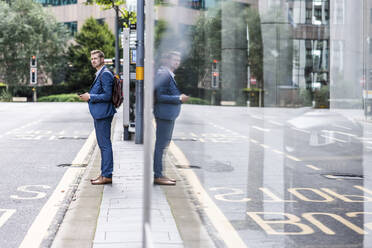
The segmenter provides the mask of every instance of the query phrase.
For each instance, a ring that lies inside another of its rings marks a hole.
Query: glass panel
[[[206,1],[203,11],[192,9],[183,1],[172,0],[157,5],[156,11],[154,49],[155,89],[154,113],[158,124],[163,120],[174,121],[173,140],[162,163],[175,167],[187,185],[196,209],[206,223],[204,227],[217,245],[225,244],[230,247],[372,247],[370,235],[372,206],[372,123],[372,63],[371,18],[372,0],[276,0]],[[179,67],[175,60],[173,50],[182,54]],[[181,105],[182,93],[191,97]],[[166,137],[159,130],[157,140]]]

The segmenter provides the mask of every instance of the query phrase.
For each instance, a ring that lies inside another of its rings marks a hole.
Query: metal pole
[[[144,0],[137,0],[137,44],[136,79],[136,107],[135,130],[135,144],[143,144],[143,108],[144,86]]]
[[[146,241],[151,240],[151,236],[148,238],[146,230],[151,230],[151,202],[153,163],[153,145],[154,133],[152,108],[153,110],[153,80],[154,82],[153,74],[154,66],[153,62],[154,26],[153,13],[154,9],[152,0],[146,1],[146,38],[145,42],[146,50],[146,65],[145,63],[146,73],[144,79],[145,84],[144,115],[146,126],[145,124],[144,161],[144,177],[143,184],[144,188],[143,199],[143,241],[142,243],[144,248],[149,248],[154,247]]]
[[[124,28],[123,31],[122,39],[123,55],[123,99],[124,97],[123,104],[123,128],[124,132],[123,134],[124,140],[130,140],[129,127],[130,122],[129,118],[130,92],[130,68],[129,47],[129,39],[130,29],[128,28]]]
[[[119,47],[119,7],[117,6],[115,6],[115,10],[116,14],[115,17],[115,72],[118,76],[120,72],[120,64]]]

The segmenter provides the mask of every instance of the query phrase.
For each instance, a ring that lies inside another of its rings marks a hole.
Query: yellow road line
[[[226,217],[209,196],[200,182],[193,170],[184,170],[183,172],[193,189],[196,194],[195,194],[202,206],[204,206],[204,210],[212,224],[218,232],[220,237],[225,243],[227,247],[232,248],[248,248],[235,229]],[[177,163],[184,165],[189,165],[189,162],[181,150],[177,147],[173,141],[169,145],[169,150],[174,156],[178,160]]]

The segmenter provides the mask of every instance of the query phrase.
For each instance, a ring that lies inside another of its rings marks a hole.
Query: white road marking
[[[4,213],[0,216],[0,229],[5,223],[16,211],[15,209],[0,209],[0,212],[6,212]]]
[[[276,121],[270,120],[269,123],[271,123],[275,125],[281,126],[285,126],[283,124]]]
[[[27,233],[19,248],[39,248],[39,247],[43,240],[48,234],[48,229],[56,215],[61,205],[69,192],[72,183],[74,183],[76,177],[85,171],[84,167],[75,168],[68,168],[63,177],[50,197],[47,202],[43,207],[34,221]],[[94,146],[95,140],[95,132],[93,131],[71,164],[86,164],[91,150]]]
[[[319,135],[322,137],[330,139],[343,143],[347,143],[348,142],[340,139],[325,135]]]
[[[250,141],[253,143],[257,143],[255,144],[260,143],[258,141],[251,138]]]
[[[286,154],[285,156],[290,159],[296,161],[301,161],[301,160],[293,156]]]
[[[297,131],[299,131],[305,133],[310,134],[310,131],[305,130],[297,128],[291,127],[293,129]]]
[[[25,192],[27,193],[31,193],[32,195],[33,196],[24,197],[16,195],[12,195],[9,197],[13,199],[32,200],[44,198],[47,194],[46,193],[33,190],[30,190],[30,188],[32,189],[36,187],[42,188],[45,189],[50,189],[50,186],[46,185],[25,185],[17,188],[17,191]]]
[[[267,149],[270,148],[269,146],[264,144],[260,144],[260,146]]]
[[[321,170],[321,169],[313,165],[306,165],[307,167],[313,169],[313,170],[317,170],[317,171]]]
[[[275,149],[271,149],[276,153],[281,154],[285,154],[283,152]]]
[[[342,128],[348,130],[352,130],[352,128],[346,127],[341,125],[333,124],[331,124],[335,127],[337,127]]]
[[[267,129],[256,126],[252,126],[252,128],[262,131],[267,132],[271,131],[269,130],[271,129]]]
[[[248,248],[244,242],[239,235],[235,229],[223,213],[217,206],[210,197],[201,184],[198,178],[195,174],[193,170],[184,170],[183,172],[191,186],[192,186],[196,196],[203,207],[204,205],[204,210],[208,217],[211,222],[219,234],[219,236],[224,242],[228,248]],[[189,162],[181,150],[177,147],[173,141],[170,144],[169,149],[173,154],[176,159],[178,160],[177,164],[189,165]]]
[[[342,134],[343,135],[352,137],[356,137],[356,135],[352,134],[339,131],[333,131],[336,133]]]
[[[49,140],[53,140],[57,137],[53,135],[53,136],[50,137]]]
[[[251,115],[252,118],[261,120],[265,119],[263,117],[255,115]]]
[[[368,149],[372,149],[372,147],[368,146],[365,147]]]

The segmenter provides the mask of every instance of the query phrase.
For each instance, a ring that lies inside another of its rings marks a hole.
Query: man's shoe
[[[100,175],[95,178],[90,179],[91,182],[95,181],[101,178],[103,176]]]
[[[163,177],[159,178],[154,178],[154,184],[159,185],[165,185],[172,186],[176,185],[176,182],[165,178],[166,177]]]
[[[112,178],[109,178],[101,176],[101,177],[96,180],[92,181],[91,182],[92,185],[96,185],[111,184],[112,182]]]
[[[171,178],[169,178],[165,176],[160,177],[165,180],[169,180],[170,181],[175,182],[178,180]]]

